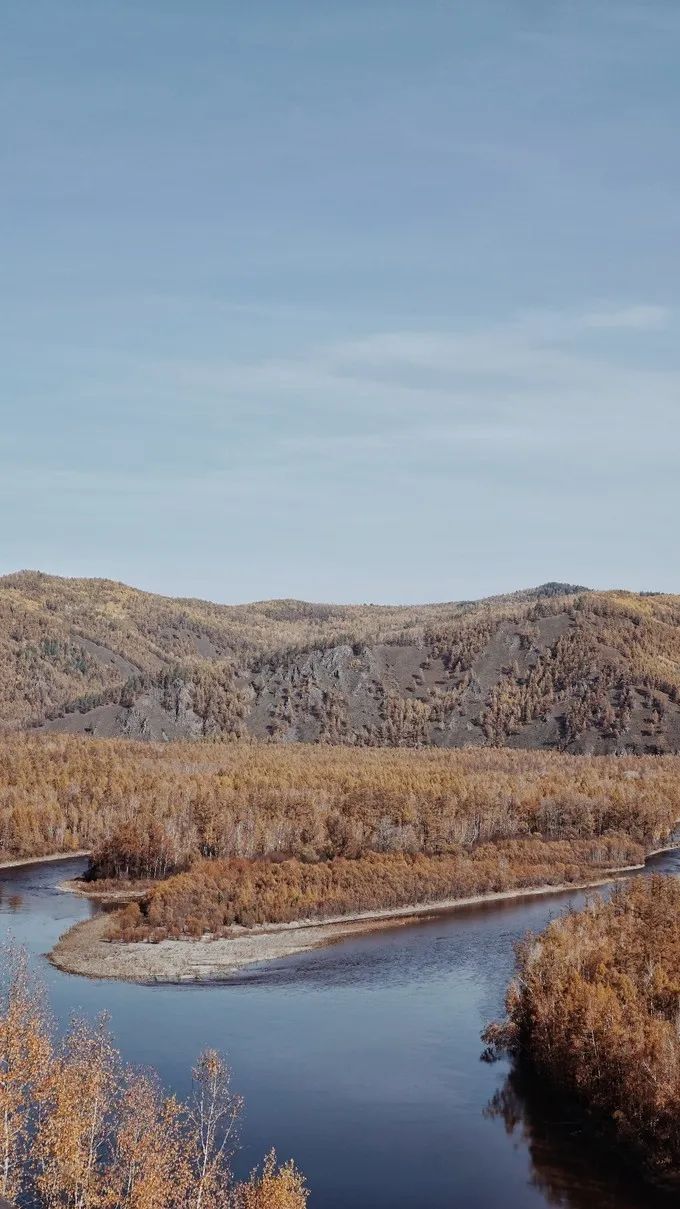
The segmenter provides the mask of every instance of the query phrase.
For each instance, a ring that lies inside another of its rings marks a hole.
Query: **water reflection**
[[[609,1148],[605,1137],[595,1137],[587,1120],[577,1105],[553,1094],[529,1071],[519,1064],[510,1073],[486,1106],[483,1115],[488,1120],[500,1120],[516,1145],[527,1150],[531,1165],[530,1184],[542,1193],[546,1204],[564,1209],[645,1209],[666,1209],[677,1204],[677,1191],[657,1188],[641,1180],[637,1171],[627,1165],[621,1152]]]
[[[23,909],[23,895],[17,891],[6,892],[6,888],[0,883],[0,913],[11,914],[15,914]]]

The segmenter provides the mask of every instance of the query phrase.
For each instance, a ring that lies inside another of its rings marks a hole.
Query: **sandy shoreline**
[[[131,902],[138,901],[146,893],[149,886],[145,885],[140,888],[133,888],[129,886],[117,890],[110,887],[99,889],[96,881],[88,882],[81,878],[73,878],[57,883],[56,888],[59,892],[72,894],[106,904],[118,903],[122,905]]]
[[[604,886],[631,872],[642,869],[643,864],[608,871],[604,877],[585,882],[523,888],[332,918],[324,921],[307,920],[252,929],[234,929],[233,935],[227,938],[196,940],[168,940],[157,943],[110,943],[107,939],[111,923],[111,915],[99,915],[75,925],[63,935],[48,956],[51,963],[63,971],[93,978],[107,978],[144,983],[208,982],[228,980],[248,965],[262,964],[331,943],[353,934],[401,925],[415,919],[451,912],[464,907],[515,899],[541,896]]]
[[[235,928],[229,938],[143,943],[109,943],[108,938],[112,915],[103,913],[72,926],[58,941],[47,958],[57,967],[67,972],[93,978],[107,978],[144,983],[208,982],[228,980],[248,965],[262,964],[331,943],[349,935],[403,925],[413,920],[472,906],[520,898],[536,897],[604,886],[630,873],[645,868],[643,864],[608,870],[603,877],[584,882],[522,888],[336,917],[321,921],[308,919],[289,924],[276,924],[253,929]],[[139,894],[129,890],[97,894],[75,878],[58,883],[57,889],[93,899],[126,902]],[[1,861],[0,870],[27,865],[50,863],[89,856],[89,849]],[[651,850],[644,859],[679,848],[678,843]]]

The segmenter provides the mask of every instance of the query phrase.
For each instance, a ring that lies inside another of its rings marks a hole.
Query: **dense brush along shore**
[[[680,757],[578,757],[552,752],[521,752],[507,749],[405,750],[225,742],[148,744],[57,736],[6,735],[0,739],[0,857],[16,859],[86,849],[92,853],[85,885],[119,900],[122,893],[138,899],[120,912],[76,929],[78,965],[72,965],[74,938],[61,943],[53,957],[66,967],[100,973],[101,960],[82,969],[86,946],[94,936],[99,954],[108,949],[105,965],[119,975],[124,951],[150,949],[139,941],[161,942],[149,977],[190,976],[236,965],[316,943],[312,937],[250,943],[256,929],[277,929],[397,916],[478,897],[603,881],[616,869],[640,865],[648,853],[671,842],[680,813]],[[193,952],[177,973],[178,947],[168,965],[168,945],[228,945],[224,957]],[[138,955],[125,973],[138,977]]]
[[[528,936],[518,948],[516,976],[507,991],[507,1019],[487,1029],[485,1038],[493,1050],[506,1049],[523,1058],[552,1083],[577,1098],[598,1125],[647,1171],[665,1179],[680,1180],[680,886],[676,877],[657,877],[632,881],[616,889],[608,900],[596,896],[583,911],[570,913],[550,923],[539,936]]]

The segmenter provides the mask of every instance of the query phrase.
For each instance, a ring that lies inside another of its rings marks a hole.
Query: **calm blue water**
[[[604,1166],[601,1155],[590,1155],[576,1123],[564,1119],[564,1110],[508,1083],[508,1065],[480,1063],[480,1029],[502,1011],[503,995],[513,967],[513,942],[585,896],[579,892],[478,907],[343,941],[325,949],[274,963],[227,985],[147,987],[78,978],[52,969],[44,956],[67,927],[90,914],[88,901],[56,891],[56,883],[83,870],[84,860],[0,870],[0,928],[28,947],[48,989],[53,1012],[62,1026],[75,1013],[108,1012],[116,1041],[128,1061],[157,1068],[167,1085],[185,1094],[192,1063],[205,1045],[225,1051],[246,1104],[237,1168],[245,1174],[272,1144],[281,1158],[293,1157],[309,1179],[312,1209],[523,1209],[549,1205],[604,1209],[643,1209],[672,1202],[636,1188],[630,1178]],[[680,853],[651,858],[649,869],[680,873]]]

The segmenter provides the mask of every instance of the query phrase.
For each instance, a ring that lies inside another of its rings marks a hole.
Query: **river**
[[[281,1158],[293,1156],[312,1186],[311,1209],[536,1209],[545,1205],[579,1209],[649,1209],[678,1203],[675,1197],[653,1194],[590,1147],[578,1121],[535,1089],[514,1085],[505,1062],[487,1065],[479,1061],[481,1028],[502,1011],[503,994],[513,968],[513,942],[528,930],[540,930],[552,916],[583,901],[583,892],[496,902],[341,941],[323,949],[256,968],[225,986],[149,986],[91,981],[57,971],[44,958],[61,933],[93,910],[87,900],[57,891],[56,884],[86,867],[84,859],[0,870],[0,929],[26,946],[47,987],[52,1010],[60,1027],[73,1015],[108,1011],[115,1041],[128,1061],[157,1068],[168,1087],[185,1094],[193,1061],[205,1045],[227,1052],[236,1086],[246,1101],[237,1171],[244,1175],[272,1144]],[[680,874],[680,851],[651,857],[647,869]]]

